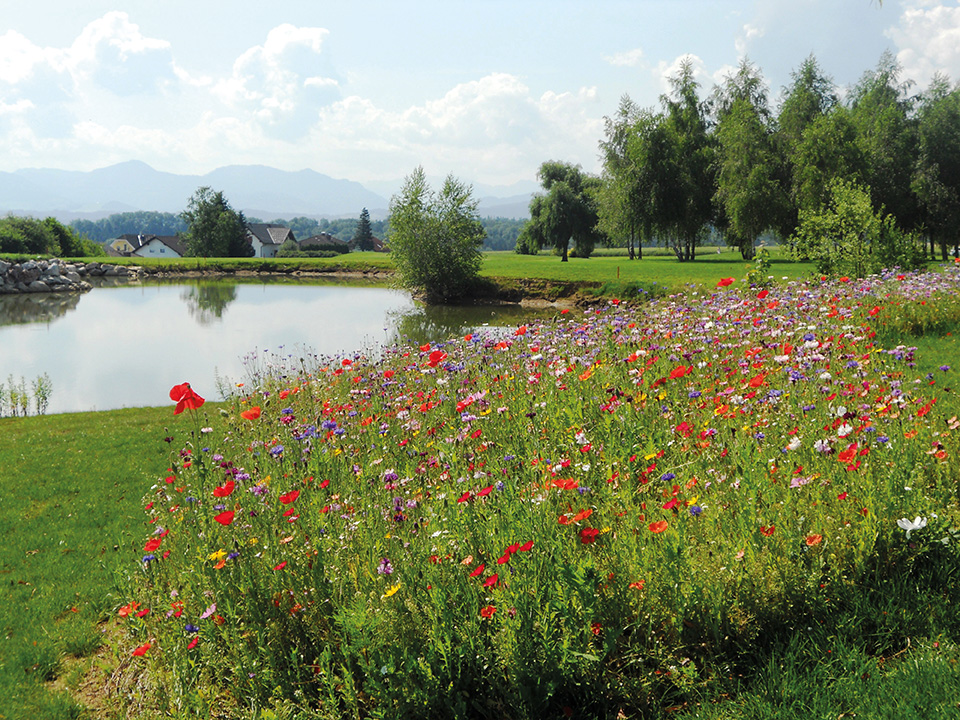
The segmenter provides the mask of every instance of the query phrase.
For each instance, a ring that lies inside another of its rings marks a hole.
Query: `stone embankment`
[[[0,294],[40,293],[49,292],[85,292],[93,287],[86,279],[94,277],[127,277],[137,274],[138,269],[95,262],[71,264],[55,258],[47,260],[32,260],[16,263],[6,262],[0,259]]]

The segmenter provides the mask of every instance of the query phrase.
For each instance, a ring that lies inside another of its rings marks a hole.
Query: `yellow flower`
[[[385,599],[397,593],[401,586],[401,583],[398,582],[397,584],[390,587],[381,597],[381,599]]]
[[[225,557],[228,554],[223,550],[221,549],[209,555],[208,559],[215,561]]]

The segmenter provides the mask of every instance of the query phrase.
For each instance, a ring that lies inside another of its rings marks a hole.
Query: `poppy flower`
[[[579,533],[580,539],[582,544],[590,544],[594,542],[600,531],[596,528],[582,528]]]
[[[496,611],[495,607],[491,605],[488,605],[480,609],[480,614],[482,618],[488,619],[492,618]]]
[[[731,278],[723,278],[717,283],[717,287],[726,287],[730,285],[734,282],[734,278],[730,277]]]
[[[261,413],[261,408],[258,406],[254,406],[250,408],[241,412],[241,417],[250,421],[256,420],[260,417]]]
[[[587,508],[576,513],[573,518],[573,522],[579,522],[588,518],[592,515],[593,511],[591,508]]]
[[[181,413],[186,409],[197,410],[204,404],[205,400],[194,391],[192,389],[189,383],[183,383],[173,387],[170,391],[169,395],[170,399],[177,403],[174,413],[176,415]]]
[[[763,536],[769,537],[773,535],[775,530],[775,525],[768,526],[770,527],[765,526],[761,526],[760,531]]]
[[[287,563],[288,562],[284,561],[278,564],[279,565],[274,566],[273,570],[277,571],[281,570],[285,567],[286,567]]]
[[[517,552],[526,552],[531,550],[535,543],[531,540],[524,543],[517,548]]]
[[[230,480],[223,485],[215,487],[213,491],[214,497],[227,497],[232,493],[235,488],[235,481]]]
[[[498,583],[498,574],[493,574],[488,578],[484,582],[482,586],[485,587],[495,587]]]
[[[132,614],[136,611],[139,606],[139,603],[135,601],[132,601],[126,605],[121,607],[118,611],[118,615],[122,617],[126,617]]]
[[[152,647],[151,643],[147,642],[131,652],[133,656],[141,657],[145,655],[148,650]]]
[[[428,363],[430,367],[436,367],[447,358],[447,354],[444,351],[436,350],[431,352],[429,356],[429,361]]]
[[[280,502],[284,504],[290,504],[294,502],[299,496],[300,492],[297,488],[285,494],[279,496]]]
[[[226,526],[231,524],[235,516],[235,511],[224,511],[214,517],[215,521],[220,524]]]
[[[805,544],[810,547],[818,545],[822,540],[822,535],[818,534],[809,534],[805,539]]]
[[[154,538],[146,542],[144,549],[145,552],[152,552],[158,549],[162,542],[162,538]]]
[[[628,586],[630,589],[643,590],[645,584],[645,580],[641,580],[639,581],[631,582]]]
[[[192,639],[190,643],[188,644],[187,649],[192,649],[196,647],[199,641],[199,636],[197,636]]]
[[[658,520],[660,521],[651,522],[648,527],[648,528],[652,533],[657,534],[661,533],[666,530],[668,526],[668,522],[665,520]]]

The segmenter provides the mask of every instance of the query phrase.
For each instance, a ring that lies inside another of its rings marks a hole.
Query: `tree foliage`
[[[538,178],[545,192],[534,197],[530,204],[531,218],[518,239],[517,252],[530,254],[537,252],[545,245],[552,246],[563,262],[567,261],[570,254],[584,258],[589,257],[601,235],[598,229],[597,196],[600,185],[600,179],[581,171],[580,166],[558,161],[547,161],[542,164],[538,173]],[[569,248],[571,240],[574,244],[573,251]]]
[[[183,236],[187,251],[187,255],[197,257],[252,257],[255,251],[247,238],[247,225],[242,212],[234,211],[221,191],[214,191],[210,187],[204,186],[199,188],[189,200],[187,208],[180,216],[189,228]]]
[[[863,186],[840,177],[831,181],[828,188],[828,199],[824,206],[815,210],[801,210],[799,227],[793,241],[794,252],[799,257],[813,261],[820,273],[862,277],[888,267],[896,266],[911,269],[919,266],[923,260],[922,248],[912,233],[901,231],[892,215],[883,216],[873,209],[869,191]]]
[[[406,178],[399,194],[391,197],[389,223],[390,228],[389,245],[402,285],[423,295],[431,302],[446,302],[467,297],[474,283],[482,261],[481,248],[485,232],[477,215],[477,202],[472,195],[472,188],[450,175],[438,192],[428,186],[422,167],[418,167]]]
[[[717,156],[718,178],[715,198],[722,212],[729,243],[739,246],[744,259],[752,260],[757,239],[766,229],[777,226],[787,207],[787,192],[782,171],[783,163],[774,144],[765,88],[761,78],[749,61],[744,58],[736,75],[731,75],[717,94],[720,111],[716,132],[718,141]]]
[[[372,251],[374,248],[374,236],[372,232],[369,213],[365,206],[361,212],[358,221],[352,240],[356,248],[361,251]]]
[[[97,256],[104,253],[91,240],[82,237],[70,227],[64,225],[51,216],[43,220],[11,215],[0,219],[0,252],[53,256],[65,258]]]
[[[95,242],[102,243],[125,234],[151,234],[163,236],[172,236],[186,231],[187,226],[178,214],[162,212],[138,211],[112,214],[107,217],[97,220],[77,219],[70,222],[70,226],[81,235],[85,235]]]

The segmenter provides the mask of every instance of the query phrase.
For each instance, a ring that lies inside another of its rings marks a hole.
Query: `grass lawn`
[[[3,720],[78,717],[80,708],[67,692],[53,690],[45,683],[59,677],[69,686],[74,684],[101,644],[107,618],[113,618],[119,602],[117,578],[134,566],[143,529],[141,496],[164,470],[169,459],[168,435],[181,439],[185,420],[173,417],[171,407],[0,419],[0,576],[8,591],[0,608],[0,716]],[[87,658],[71,676],[64,661],[70,658]]]

